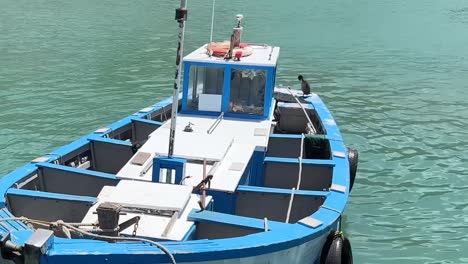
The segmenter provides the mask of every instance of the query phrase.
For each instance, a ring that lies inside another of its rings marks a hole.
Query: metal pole
[[[214,22],[214,18],[215,2],[217,0],[213,0],[212,9],[211,25],[210,39],[210,43],[212,42],[213,32]]]
[[[174,83],[173,96],[172,108],[171,121],[170,132],[169,145],[168,156],[173,157],[175,137],[176,121],[178,107],[179,87],[180,83],[181,57],[182,59],[184,37],[185,27],[185,22],[187,18],[186,0],[181,0],[180,8],[176,9],[176,13],[175,18],[179,24],[178,41],[177,53],[176,60],[176,67]],[[171,175],[171,171],[169,169],[167,175]]]
[[[206,207],[205,201],[206,199],[206,183],[203,183],[202,188],[202,201],[201,203],[204,210]],[[206,172],[206,168],[207,162],[206,164],[206,159],[203,159],[203,180],[205,180],[207,176]]]

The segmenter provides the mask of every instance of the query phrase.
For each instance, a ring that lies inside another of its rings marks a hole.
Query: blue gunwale
[[[264,230],[264,220],[260,219],[253,218],[235,215],[209,211],[205,210],[201,211],[202,210],[193,209],[189,214],[188,219],[189,221],[202,222],[216,223],[248,228],[255,230],[259,232]],[[284,225],[290,225],[285,223],[269,220],[268,221],[269,230],[280,228]]]
[[[97,201],[96,197],[85,196],[75,195],[64,194],[49,192],[29,190],[22,189],[10,188],[6,193],[6,195],[12,195],[30,197],[44,198],[45,199],[60,200],[80,202],[86,203],[93,204]]]
[[[237,189],[237,191],[248,192],[257,192],[274,194],[278,194],[291,195],[293,190],[289,189],[273,188],[265,187],[253,186],[243,185],[239,185]],[[294,190],[294,195],[315,196],[321,196],[325,197],[329,196],[329,192],[327,191],[321,191],[299,190]]]
[[[66,171],[76,173],[86,177],[87,176],[93,177],[97,177],[117,180],[116,176],[113,174],[106,173],[97,171],[82,169],[83,168],[76,168],[63,165],[57,165],[57,164],[41,162],[42,163],[38,163],[35,165],[39,168],[48,168],[58,170]]]
[[[103,137],[98,136],[94,134],[92,135],[90,135],[87,139],[91,142],[95,141],[100,142],[112,144],[118,145],[131,147],[132,145],[132,143],[128,141],[118,139],[114,139]]]
[[[332,160],[326,159],[302,159],[302,162],[303,166],[313,165],[317,166],[330,167],[335,167],[335,162],[331,159]],[[265,163],[275,162],[286,163],[299,163],[299,162],[298,158],[291,158],[271,157],[267,156],[266,158],[265,156]]]
[[[177,261],[202,261],[255,256],[291,248],[318,237],[325,237],[332,230],[336,229],[340,216],[344,209],[349,195],[349,165],[346,158],[332,156],[331,160],[334,165],[332,183],[345,186],[346,192],[329,191],[322,207],[310,216],[322,222],[320,226],[313,228],[299,223],[279,225],[269,232],[261,232],[241,237],[212,240],[203,240],[172,242],[162,242],[175,256]],[[85,239],[68,240],[60,238],[55,238],[53,247],[41,259],[46,263],[81,263],[85,260],[90,262],[102,260],[103,255],[110,261],[118,263],[133,261],[167,261],[167,257],[158,249],[145,243],[110,243]],[[339,151],[347,153],[339,130],[330,112],[318,96],[310,96],[304,100],[312,104],[321,120],[331,144],[331,151]],[[17,182],[26,177],[38,169],[37,164],[29,163],[0,179],[0,206],[5,208],[5,196],[9,188]],[[153,105],[153,110],[146,112],[138,112],[111,125],[109,131],[98,136],[103,137],[111,131],[124,125],[133,118],[144,118],[171,103],[171,97]],[[89,136],[96,133],[92,133],[58,149],[51,153],[49,163],[70,152],[89,143]],[[11,224],[20,227],[26,227],[20,223]],[[0,217],[6,217],[3,213]]]

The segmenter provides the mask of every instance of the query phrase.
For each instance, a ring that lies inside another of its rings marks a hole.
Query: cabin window
[[[196,111],[210,111],[221,112],[222,95],[224,78],[224,67],[190,66],[190,74],[188,88],[187,110]]]
[[[263,115],[264,111],[264,101],[266,81],[266,70],[232,69],[231,74],[230,95],[229,108],[229,112],[236,113]]]

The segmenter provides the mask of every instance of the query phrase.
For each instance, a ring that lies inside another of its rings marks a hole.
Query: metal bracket
[[[52,246],[53,242],[53,231],[49,230],[41,229],[37,229],[25,243],[23,250],[24,256],[24,264],[39,264],[41,256],[46,253],[48,249]]]

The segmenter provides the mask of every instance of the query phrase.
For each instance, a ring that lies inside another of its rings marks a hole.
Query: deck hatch
[[[143,152],[138,152],[133,158],[130,163],[141,166],[150,158],[152,154],[151,153]]]

